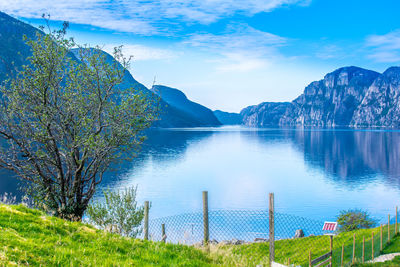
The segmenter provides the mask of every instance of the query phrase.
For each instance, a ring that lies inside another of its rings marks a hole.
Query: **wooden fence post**
[[[390,241],[390,214],[388,214],[388,238],[387,243],[391,242]]]
[[[365,236],[363,237],[362,250],[362,263],[364,263],[365,259]]]
[[[352,264],[356,263],[355,262],[355,243],[356,237],[354,232],[353,237],[353,249]]]
[[[161,228],[162,234],[162,242],[166,243],[166,237],[167,239],[165,229],[165,224],[162,224],[161,226],[162,230]]]
[[[380,251],[382,251],[383,247],[383,227],[381,223],[380,228]]]
[[[331,255],[330,258],[330,262],[329,267],[332,267],[333,255],[333,237],[334,236],[330,235],[330,251]]]
[[[372,241],[371,239],[372,245],[372,257],[371,257],[373,261],[374,259],[374,234],[372,231]]]
[[[344,244],[342,244],[341,259],[341,267],[345,266],[344,265]]]
[[[148,240],[149,232],[149,201],[145,201],[144,204],[144,239],[147,240]]]
[[[208,191],[203,191],[202,196],[203,194],[203,216],[204,234],[204,243],[205,245],[208,244],[209,240],[209,226],[208,209]]]
[[[399,229],[397,227],[397,205],[396,207],[396,223],[394,227],[394,233],[396,236],[399,231]]]
[[[275,242],[274,235],[274,193],[270,193],[269,196],[269,261],[270,267],[273,260],[274,262],[275,251],[274,240]]]

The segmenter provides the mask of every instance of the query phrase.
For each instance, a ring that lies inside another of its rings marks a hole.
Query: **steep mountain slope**
[[[184,93],[177,89],[165,86],[159,85],[155,85],[152,89],[153,92],[159,96],[170,106],[185,113],[194,118],[198,122],[199,126],[217,126],[222,125],[215,116],[213,112],[209,109],[197,103],[193,102],[188,99]]]
[[[258,105],[250,106],[243,109],[240,113],[242,120],[242,124],[253,127],[262,127],[275,126],[279,125],[279,122],[282,116],[286,111],[291,104],[288,102],[265,102]]]
[[[31,54],[29,46],[27,46],[23,40],[23,36],[26,35],[26,37],[30,39],[34,39],[38,30],[31,26],[18,20],[13,18],[2,12],[0,12],[0,82],[7,78],[14,70],[14,68],[19,68],[28,61],[25,59]]]
[[[35,38],[36,34],[39,30],[4,13],[0,12],[0,82],[4,81],[15,69],[20,69],[22,65],[27,63],[27,57],[31,55],[30,47],[25,42],[23,39],[24,34],[31,39]],[[190,113],[167,104],[167,102],[161,100],[160,105],[162,108],[160,114],[160,120],[155,123],[154,126],[161,127],[191,127],[211,125],[219,125],[219,121],[215,122],[216,118],[212,117],[210,122],[206,122],[202,120]],[[149,95],[153,95],[150,90],[133,78],[129,71],[126,70],[123,84],[121,84],[121,88],[133,87]],[[114,61],[112,56],[104,52],[106,54],[107,60],[111,62]],[[76,57],[78,51],[73,51]]]
[[[350,124],[353,126],[373,126],[396,127],[396,128],[400,127],[400,67],[391,67],[376,79],[368,89],[361,103],[355,112]]]
[[[268,102],[246,108],[241,111],[244,125],[255,127],[276,126],[308,126],[331,127],[343,126],[360,127],[400,127],[400,67],[391,67],[382,74],[381,73],[352,66],[350,67],[343,67],[325,75],[324,79],[310,83],[301,95],[290,103],[276,103]]]
[[[360,104],[364,97],[369,87],[380,74],[376,72],[356,67],[344,67],[326,75],[323,80],[313,82],[305,88],[304,93],[294,100],[280,120],[278,124],[285,125],[327,126],[346,126],[350,124],[354,112]]]
[[[242,122],[242,118],[240,114],[239,113],[235,113],[225,112],[220,110],[216,110],[212,112],[214,113],[214,114],[220,122],[224,125],[240,125]]]

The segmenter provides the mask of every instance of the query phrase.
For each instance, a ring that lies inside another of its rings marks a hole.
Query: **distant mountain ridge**
[[[238,125],[242,124],[242,116],[238,113],[225,112],[220,110],[216,110],[212,112],[214,113],[214,114],[220,122],[224,125]]]
[[[34,39],[37,33],[42,33],[38,29],[28,24],[18,20],[0,11],[0,83],[8,77],[16,70],[20,69],[22,65],[28,63],[27,59],[31,54],[30,48],[23,40],[24,34],[30,39]],[[176,105],[170,105],[161,98],[160,103],[161,109],[159,119],[152,126],[159,127],[187,127],[216,126],[221,125],[209,109],[206,108],[202,109],[200,108],[196,109],[199,114],[195,113]],[[124,82],[119,86],[122,88],[133,87],[149,96],[154,95],[147,87],[135,80],[129,71],[125,70]],[[115,58],[103,51],[108,62],[113,62]],[[78,62],[78,57],[77,50],[72,51]],[[203,107],[203,106],[187,100],[193,107],[197,105]],[[209,114],[200,118],[202,112]]]
[[[205,126],[217,126],[221,125],[220,121],[217,119],[212,111],[204,106],[189,100],[183,92],[177,89],[161,85],[154,85],[151,90],[152,92],[156,94],[164,100],[168,105],[189,115],[196,121],[198,125]]]
[[[343,126],[358,127],[400,127],[400,67],[391,67],[382,74],[377,72],[357,67],[351,66],[340,68],[324,76],[324,79],[310,83],[299,97],[289,103],[263,103],[259,105],[247,107],[241,111],[243,124],[254,127],[277,126],[308,126],[331,127]]]

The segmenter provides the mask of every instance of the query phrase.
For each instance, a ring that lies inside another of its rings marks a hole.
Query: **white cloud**
[[[283,57],[278,50],[278,48],[287,44],[288,39],[266,32],[261,31],[244,24],[237,24],[229,26],[225,33],[221,35],[216,35],[208,33],[193,34],[182,43],[195,47],[214,52],[220,55],[221,57],[212,61],[216,66],[216,71],[231,72],[245,72],[250,71],[264,67],[270,64],[272,60]]]
[[[247,72],[262,68],[268,65],[268,60],[261,58],[256,57],[253,55],[247,55],[244,53],[224,53],[222,59],[210,61],[216,65],[216,70],[220,72]]]
[[[366,46],[372,49],[367,57],[377,62],[391,63],[400,61],[400,29],[399,29],[383,35],[373,35],[369,36],[366,40]]]
[[[149,35],[160,34],[171,34],[179,29],[181,23],[193,23],[208,24],[217,21],[222,18],[231,16],[238,13],[249,16],[262,12],[267,12],[285,5],[305,5],[309,4],[310,0],[249,0],[245,2],[238,0],[160,0],[156,1],[142,0],[31,0],[0,0],[0,10],[16,16],[28,18],[39,18],[42,13],[50,13],[53,19],[60,20],[66,20],[75,23],[87,24],[113,30]]]
[[[255,29],[245,24],[237,24],[235,25],[230,25],[223,35],[216,35],[208,33],[201,33],[193,34],[183,43],[189,44],[195,47],[209,48],[217,50],[225,49],[236,50],[256,50],[265,53],[268,48],[269,48],[285,45],[288,39],[273,34]]]
[[[133,56],[133,61],[159,60],[164,60],[171,59],[176,57],[180,54],[171,50],[158,48],[147,46],[135,44],[125,44],[122,48],[122,52],[127,56]],[[107,44],[102,49],[111,54],[113,51],[114,47],[119,46],[118,44]]]

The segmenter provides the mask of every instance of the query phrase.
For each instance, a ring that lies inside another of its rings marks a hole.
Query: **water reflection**
[[[137,158],[133,161],[117,167],[117,171],[106,174],[101,186],[116,189],[139,184],[139,201],[148,200],[153,201],[152,216],[157,217],[201,210],[201,190],[208,190],[210,195],[210,206],[219,209],[235,208],[250,209],[265,209],[268,192],[275,192],[277,208],[282,212],[318,219],[334,218],[340,210],[350,208],[364,208],[379,216],[385,215],[400,199],[400,132],[396,131],[300,129],[255,129],[236,127],[224,127],[220,128],[207,128],[164,130],[153,130],[148,132],[148,138]],[[0,177],[0,191],[12,191],[7,173]]]

